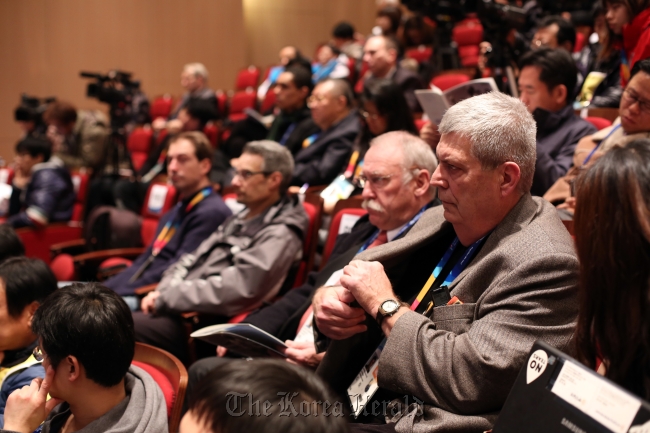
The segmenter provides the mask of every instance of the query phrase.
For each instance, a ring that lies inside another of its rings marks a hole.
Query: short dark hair
[[[312,80],[311,70],[307,70],[306,68],[299,64],[294,64],[287,67],[284,72],[291,73],[293,78],[292,77],[292,81],[297,88],[300,89],[306,86],[309,90],[307,96],[309,96],[314,88],[314,84]]]
[[[346,105],[349,109],[353,106],[354,102],[354,94],[352,89],[348,81],[344,79],[338,79],[328,78],[318,83],[320,85],[330,82],[334,85],[333,86],[332,95],[336,97],[343,96],[346,100]]]
[[[284,361],[268,359],[258,359],[248,362],[228,362],[220,365],[207,375],[193,394],[189,396],[189,411],[214,432],[224,433],[244,431],[267,432],[282,432],[341,433],[349,431],[346,417],[331,406],[326,408],[325,404],[335,405],[335,399],[333,394],[316,374],[303,367],[292,365]],[[234,416],[230,405],[232,397],[238,398],[241,405],[236,407],[237,412]],[[288,398],[299,413],[292,413],[291,408],[283,404]],[[270,407],[264,405],[265,401],[271,403]],[[256,416],[259,412],[266,416]],[[259,404],[254,406],[257,400]]]
[[[55,367],[68,356],[75,356],[86,371],[87,378],[104,387],[115,386],[125,377],[134,355],[135,341],[133,319],[129,308],[119,295],[98,283],[76,283],[57,290],[45,300],[35,314],[32,323],[32,331],[39,337],[41,346]]]
[[[24,245],[10,224],[0,224],[0,263],[12,257],[24,256],[25,252]]]
[[[27,136],[16,144],[15,151],[18,154],[28,154],[33,158],[39,156],[37,155],[42,155],[44,162],[49,160],[51,156],[52,152],[52,144],[47,139],[30,136]]]
[[[185,139],[191,142],[194,148],[196,157],[200,161],[207,159],[212,161],[213,151],[212,145],[206,135],[200,131],[187,131],[179,134],[170,139],[169,146],[181,139]]]
[[[519,67],[521,71],[526,66],[540,67],[539,80],[545,84],[549,92],[559,85],[564,85],[567,90],[566,101],[567,103],[573,99],[577,80],[577,68],[575,62],[569,53],[565,49],[560,49],[540,48],[542,49],[530,51],[520,58]]]
[[[46,264],[42,260],[24,257],[12,257],[0,263],[0,277],[4,284],[7,304],[9,315],[13,317],[18,317],[28,305],[35,301],[41,304],[52,293],[57,289],[57,281],[55,276]]]
[[[335,25],[332,31],[332,36],[336,38],[347,39],[353,39],[355,30],[353,26],[348,22],[344,21]]]
[[[297,54],[296,57],[290,60],[289,61],[286,66],[285,69],[286,70],[295,66],[297,66],[301,67],[307,71],[311,75],[311,61],[300,54]]]
[[[71,104],[67,102],[57,101],[50,104],[44,113],[43,118],[46,123],[50,123],[54,121],[57,121],[63,124],[68,124],[76,122],[77,118],[77,114],[76,107]]]
[[[558,26],[557,39],[558,45],[562,45],[566,42],[570,42],[572,48],[575,47],[576,39],[576,33],[574,25],[569,22],[560,16],[554,15],[543,18],[538,27],[541,28],[545,28],[555,24]]]
[[[650,75],[650,59],[645,59],[643,60],[637,61],[633,66],[630,75],[630,79],[636,75],[637,73],[641,71],[649,75]]]
[[[391,24],[391,29],[392,33],[396,33],[398,29],[401,22],[402,14],[401,10],[398,6],[388,5],[380,9],[377,13],[376,17],[386,17],[390,20]]]
[[[199,120],[202,128],[210,121],[218,118],[218,113],[216,105],[216,99],[190,98],[185,108],[190,116]]]

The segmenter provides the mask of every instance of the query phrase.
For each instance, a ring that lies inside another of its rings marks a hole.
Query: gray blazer
[[[457,296],[464,304],[434,308],[429,318],[413,312],[406,313],[396,322],[380,358],[378,380],[380,388],[402,396],[388,411],[387,422],[396,422],[397,432],[452,432],[483,431],[491,428],[534,341],[539,338],[562,350],[568,350],[577,314],[577,285],[578,263],[571,238],[550,203],[526,194],[489,236],[473,261],[449,286],[452,296]],[[442,206],[428,210],[404,238],[362,253],[357,259],[382,261],[397,294],[407,300],[420,289],[453,238],[453,226],[444,220]],[[317,372],[341,394],[345,390],[383,336],[370,318],[368,331],[345,340],[332,342]],[[428,266],[420,266],[420,273],[408,268],[397,275],[392,272],[400,263],[429,261]],[[404,404],[404,395],[416,396],[423,404],[414,403]]]

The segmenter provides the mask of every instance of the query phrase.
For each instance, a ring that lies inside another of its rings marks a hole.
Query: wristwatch
[[[378,309],[376,320],[380,326],[381,326],[384,319],[393,315],[397,312],[402,305],[398,300],[394,299],[387,299],[381,303]]]

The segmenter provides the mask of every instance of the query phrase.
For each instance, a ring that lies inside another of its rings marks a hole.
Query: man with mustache
[[[436,188],[429,184],[431,175],[437,167],[437,160],[430,147],[419,138],[403,131],[395,131],[381,135],[372,141],[364,159],[364,164],[360,179],[363,186],[364,207],[369,213],[357,222],[350,233],[342,234],[338,237],[332,254],[326,266],[319,272],[312,272],[304,285],[289,292],[279,301],[248,316],[244,321],[260,328],[282,340],[290,347],[285,351],[289,361],[316,368],[324,353],[317,353],[313,336],[311,305],[311,299],[316,288],[337,283],[343,267],[360,252],[403,237],[427,208],[440,203],[435,197]],[[204,375],[229,358],[208,358],[195,363],[190,369],[189,393]],[[218,348],[218,355],[225,355],[225,348]],[[322,343],[319,347],[321,352],[324,348]]]

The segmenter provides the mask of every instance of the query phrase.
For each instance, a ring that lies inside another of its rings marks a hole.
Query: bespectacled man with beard
[[[312,272],[304,285],[289,292],[278,301],[248,316],[243,322],[252,324],[284,341],[288,347],[285,353],[289,362],[315,368],[323,357],[327,342],[320,342],[317,350],[312,327],[313,315],[311,307],[312,296],[317,288],[336,284],[343,268],[359,253],[403,237],[418,220],[425,210],[440,203],[436,198],[436,188],[430,185],[430,179],[437,166],[437,160],[431,149],[423,140],[404,131],[396,131],[381,135],[372,141],[364,159],[364,165],[360,180],[363,188],[364,208],[369,212],[356,223],[351,232],[339,235],[327,265],[319,272]],[[221,347],[217,349],[219,357],[203,359],[191,366],[188,393],[191,393],[205,375],[224,362],[231,362],[233,358],[223,358],[226,349]],[[366,327],[362,323],[366,315],[362,314],[357,316],[359,332]]]

